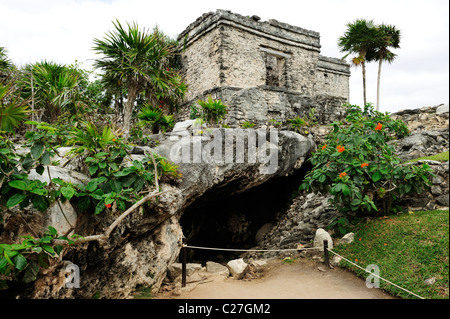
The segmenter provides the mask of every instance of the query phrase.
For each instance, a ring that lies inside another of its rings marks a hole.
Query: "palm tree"
[[[155,100],[159,100],[164,97],[164,93],[169,93],[174,85],[170,80],[171,78],[170,69],[165,68],[164,63],[172,53],[170,46],[160,39],[161,32],[151,33],[145,30],[140,30],[136,23],[131,24],[127,23],[128,30],[124,29],[118,20],[113,23],[115,28],[114,32],[108,32],[103,40],[98,39],[94,39],[95,46],[92,48],[98,53],[103,55],[103,57],[95,61],[94,66],[104,71],[105,80],[109,83],[117,84],[125,87],[127,92],[127,100],[124,107],[124,115],[123,128],[127,137],[129,135],[131,120],[135,102],[139,94],[146,90],[146,95],[153,96]]]
[[[34,99],[34,105],[36,110],[41,109],[47,122],[54,122],[58,120],[64,111],[66,111],[72,114],[76,114],[81,103],[78,90],[80,82],[85,75],[83,72],[72,67],[48,61],[43,61],[31,65],[27,65],[21,73],[21,86],[22,94],[25,99]],[[32,83],[30,80],[31,75]]]
[[[22,100],[19,96],[16,91],[17,89],[13,80],[6,78],[0,82],[0,131],[5,131],[13,134],[15,128],[19,126],[28,116],[29,112],[28,105],[28,101]]]
[[[5,48],[4,47],[0,47],[0,80],[6,78],[7,76],[10,72],[13,66],[13,65],[7,56],[7,52]]]
[[[375,49],[370,51],[366,59],[368,61],[378,61],[379,63],[378,69],[377,88],[377,96],[376,111],[379,111],[380,91],[380,83],[382,63],[385,62],[391,63],[396,59],[397,55],[389,50],[389,48],[395,49],[400,48],[400,36],[401,38],[400,30],[396,29],[395,26],[383,24],[377,27],[378,32],[377,33]]]
[[[367,104],[366,93],[366,57],[368,53],[373,54],[369,51],[373,50],[375,43],[377,32],[377,30],[374,26],[374,22],[370,20],[359,19],[354,22],[347,24],[347,30],[342,37],[338,38],[338,46],[342,52],[347,52],[349,53],[343,57],[345,58],[352,53],[358,55],[351,60],[355,66],[362,65],[363,89],[364,106]]]

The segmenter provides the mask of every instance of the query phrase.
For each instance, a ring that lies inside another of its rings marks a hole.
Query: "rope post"
[[[183,243],[182,252],[182,287],[186,287],[186,282],[187,264],[187,249]]]
[[[328,241],[326,240],[323,241],[324,251],[324,262],[326,267],[330,268],[329,258],[328,245]]]

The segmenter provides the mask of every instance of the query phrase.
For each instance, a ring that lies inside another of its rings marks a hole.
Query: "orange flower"
[[[341,153],[346,149],[342,146],[340,145],[339,145],[337,147],[338,152]]]
[[[111,140],[114,142],[117,140],[114,138]]]
[[[327,146],[327,144],[325,144],[322,148],[323,151]]]
[[[362,165],[361,163],[361,168],[363,168],[369,165],[368,163],[363,163]]]
[[[347,173],[345,172],[342,173],[338,176],[341,178],[347,175]]]
[[[111,204],[105,204],[106,207],[109,208],[111,207]]]
[[[380,123],[378,123],[375,129],[377,131],[381,130],[382,128],[382,124]]]
[[[355,262],[358,262],[358,259],[355,259]]]
[[[361,239],[363,238],[359,238],[359,241],[363,240]]]

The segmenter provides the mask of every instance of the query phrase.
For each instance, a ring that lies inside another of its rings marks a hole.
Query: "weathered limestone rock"
[[[436,114],[449,113],[449,104],[445,104],[438,106],[438,108],[436,110]]]
[[[229,270],[231,275],[237,279],[242,279],[248,267],[248,264],[244,262],[243,258],[241,258],[239,259],[232,260],[227,263],[227,266]]]
[[[320,252],[321,251],[324,251],[324,240],[327,240],[328,242],[328,247],[329,249],[333,249],[333,241],[329,233],[323,229],[319,228],[318,230],[317,228],[316,234],[314,240],[313,247],[318,248]]]
[[[167,274],[170,280],[174,281],[176,278],[182,274],[182,264],[180,263],[174,263],[169,266],[167,270]],[[186,275],[189,276],[193,275],[195,271],[199,271],[202,269],[202,265],[197,263],[187,263],[186,266]]]
[[[207,263],[206,261],[206,271],[210,273],[215,273],[223,275],[226,277],[228,277],[230,273],[228,268],[227,267],[215,262],[208,261]]]
[[[339,245],[352,243],[354,239],[354,235],[356,235],[352,232],[350,233],[348,233],[341,238],[338,242],[337,244]]]
[[[273,223],[267,223],[262,226],[261,227],[258,231],[255,236],[255,242],[258,244],[262,241],[265,235],[270,232],[270,231],[273,227],[274,226]]]

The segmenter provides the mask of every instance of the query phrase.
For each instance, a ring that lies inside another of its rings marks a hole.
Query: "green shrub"
[[[333,129],[328,135],[326,144],[320,146],[310,159],[313,166],[312,170],[306,175],[300,189],[318,191],[333,195],[332,203],[342,212],[346,215],[367,214],[377,212],[381,214],[388,214],[402,195],[420,193],[430,185],[428,178],[432,175],[431,170],[427,164],[419,166],[406,166],[400,165],[400,161],[393,146],[387,144],[388,140],[402,137],[410,133],[407,127],[401,120],[392,120],[389,115],[374,111],[369,103],[363,110],[356,105],[346,105],[347,109],[346,123],[336,122],[332,123]]]
[[[152,105],[144,105],[140,110],[137,116],[140,121],[138,122],[138,126],[143,127],[149,127],[153,134],[159,133],[160,131],[164,133],[173,128],[174,126],[174,122],[173,115],[166,115],[162,112],[161,108],[150,106]]]
[[[245,121],[242,125],[242,127],[243,129],[252,128],[255,126],[255,123],[252,123],[248,121]]]
[[[223,119],[227,112],[227,106],[222,103],[221,100],[213,100],[211,96],[209,96],[207,101],[198,100],[197,103],[200,105],[201,109],[201,117],[211,124],[215,123],[217,124]]]

